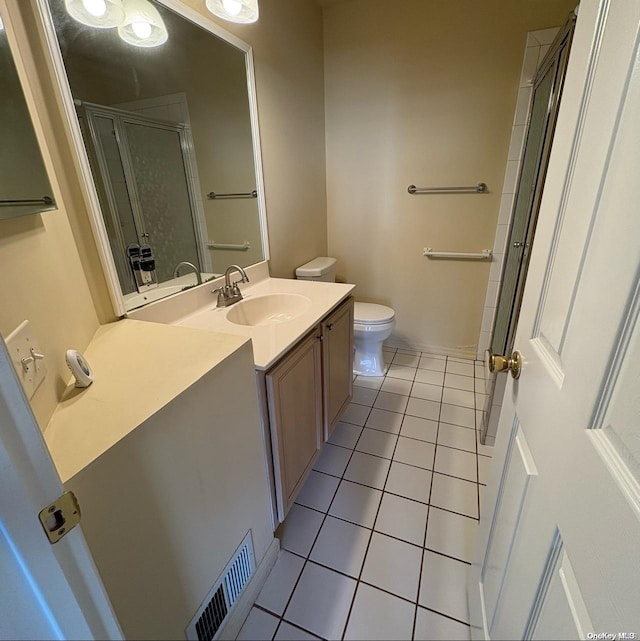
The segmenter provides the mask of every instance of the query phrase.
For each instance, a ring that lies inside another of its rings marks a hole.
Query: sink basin
[[[294,294],[271,294],[245,299],[233,305],[226,314],[227,320],[235,324],[247,326],[259,326],[283,323],[293,320],[305,312],[310,306],[311,300],[305,296]]]

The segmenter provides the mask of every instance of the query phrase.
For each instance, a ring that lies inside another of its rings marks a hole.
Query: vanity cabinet
[[[321,335],[317,327],[265,375],[273,450],[273,457],[279,516],[281,520],[289,509],[312,467],[322,446],[323,413],[322,408],[322,362]]]
[[[322,448],[323,442],[327,440],[352,397],[353,321],[353,298],[350,297],[327,315],[316,327],[282,357],[266,374],[259,372],[259,390],[263,389],[263,412],[267,413],[271,446],[274,487],[277,507],[277,521],[282,522],[309,474]]]

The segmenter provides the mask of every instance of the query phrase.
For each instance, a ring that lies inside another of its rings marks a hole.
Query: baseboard
[[[217,639],[232,641],[236,639],[252,607],[277,560],[280,547],[279,539],[274,538],[251,580],[236,603],[227,621],[221,629]]]
[[[432,345],[416,344],[410,344],[392,337],[383,344],[389,347],[414,351],[425,352],[433,354],[467,359],[476,360],[476,346],[460,347],[445,347]]]

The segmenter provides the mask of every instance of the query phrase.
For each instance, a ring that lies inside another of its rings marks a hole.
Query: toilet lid
[[[354,306],[354,323],[360,323],[371,324],[373,325],[386,323],[394,319],[395,313],[393,309],[383,305],[368,303],[356,302]]]

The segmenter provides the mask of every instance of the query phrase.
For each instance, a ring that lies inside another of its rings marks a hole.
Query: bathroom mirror
[[[0,220],[51,210],[56,208],[50,183],[12,54],[2,15],[0,16]]]
[[[50,46],[67,105],[67,111],[85,173],[85,186],[94,209],[94,223],[101,246],[108,279],[118,295],[113,300],[119,314],[219,275],[232,263],[245,267],[268,258],[262,178],[251,48],[194,10],[174,0],[121,0],[125,11],[142,8],[163,30],[156,38],[155,25],[139,27],[130,38],[122,27],[100,28],[83,24],[68,12],[65,0],[40,0],[49,31]],[[76,0],[75,4],[95,13],[107,5],[96,0]],[[152,43],[135,40],[149,35],[156,40]]]

